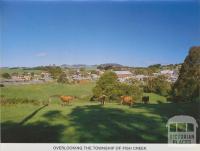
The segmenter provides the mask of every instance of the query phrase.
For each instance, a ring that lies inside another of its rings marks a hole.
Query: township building
[[[129,71],[114,71],[114,74],[115,72],[120,82],[123,82],[128,79],[132,77],[134,75]]]

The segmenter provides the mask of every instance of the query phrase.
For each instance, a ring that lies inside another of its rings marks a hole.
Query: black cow
[[[148,104],[149,102],[149,96],[144,96],[142,97],[142,101],[144,104]]]

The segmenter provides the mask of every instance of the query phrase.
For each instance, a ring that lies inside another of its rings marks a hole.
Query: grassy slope
[[[48,106],[36,105],[29,104],[7,105],[2,106],[1,118],[2,128],[2,140],[5,142],[78,142],[94,142],[98,143],[103,142],[132,142],[136,143],[143,142],[141,143],[149,142],[156,143],[167,142],[167,130],[165,126],[168,118],[174,115],[181,114],[186,114],[198,118],[198,105],[190,103],[180,104],[168,103],[164,102],[165,98],[158,96],[154,94],[150,94],[150,99],[151,103],[146,105],[142,104],[137,104],[131,108],[127,106],[122,106],[117,103],[108,103],[104,106],[100,106],[98,102],[90,102],[86,100],[87,96],[91,95],[91,90],[94,85],[95,84],[77,85],[44,84],[46,85],[36,85],[12,86],[3,88],[3,94],[7,97],[29,97],[37,99],[41,97],[45,99],[48,95],[60,93],[74,95],[76,95],[83,99],[78,99],[71,105],[63,107],[59,104],[55,104],[53,103]],[[161,100],[158,105],[157,100]]]

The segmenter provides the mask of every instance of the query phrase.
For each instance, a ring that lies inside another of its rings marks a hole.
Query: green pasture
[[[2,142],[35,142],[74,143],[152,143],[167,143],[167,134],[166,123],[169,118],[175,115],[181,114],[190,115],[200,120],[199,113],[199,104],[195,103],[182,103],[178,104],[174,103],[168,103],[164,97],[152,93],[144,95],[150,95],[150,103],[148,104],[137,103],[131,107],[125,105],[121,105],[117,102],[107,103],[102,107],[98,102],[90,102],[89,99],[92,94],[91,90],[94,86],[94,83],[90,83],[81,85],[67,85],[52,83],[49,84],[29,85],[8,86],[1,88],[1,95],[6,98],[27,98],[31,99],[44,100],[48,98],[48,96],[56,94],[67,95],[74,95],[78,97],[71,105],[61,106],[61,105],[58,99],[54,98],[51,103],[47,106],[43,104],[39,104],[35,105],[30,103],[24,104],[3,104],[1,107],[1,128]]]
[[[24,85],[10,85],[6,86],[1,89],[1,95],[6,98],[17,98],[34,99],[40,101],[44,101],[48,99],[50,97],[48,96],[57,95],[71,95],[76,96],[80,98],[82,98],[93,95],[92,94],[92,91],[91,91],[95,84],[93,83],[84,84],[80,85],[76,84],[71,85],[55,83],[48,83],[44,84],[36,84],[28,85],[30,84]]]
[[[42,72],[42,70],[33,70],[29,69],[17,68],[14,69],[10,68],[1,68],[0,70],[0,74],[5,73],[10,73],[8,74],[17,73],[21,74],[25,72],[29,72],[32,73],[30,72],[38,73],[38,74]]]

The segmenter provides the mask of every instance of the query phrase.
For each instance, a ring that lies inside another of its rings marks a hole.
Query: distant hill
[[[77,68],[75,69],[84,68],[95,68],[98,66],[96,65],[90,65],[82,64],[78,64],[70,65],[64,64],[59,67],[64,68]]]
[[[125,67],[123,65],[115,63],[104,63],[106,64],[101,64],[96,67],[99,69],[107,69],[120,68]]]

